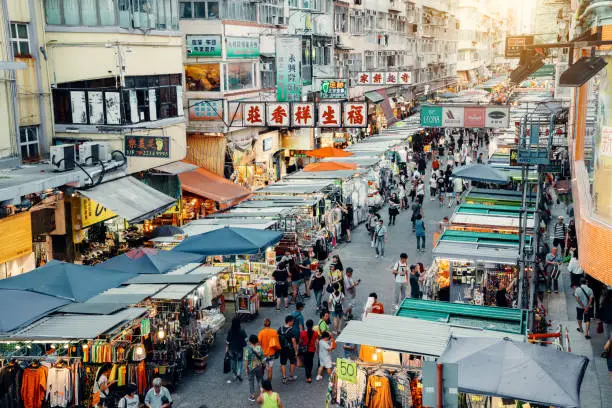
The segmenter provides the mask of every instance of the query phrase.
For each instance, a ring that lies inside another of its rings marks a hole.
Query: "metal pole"
[[[444,393],[443,386],[443,364],[438,363],[437,366],[437,407],[435,408],[443,408],[443,397]]]
[[[519,288],[517,304],[521,310],[524,306],[523,298],[524,284],[524,280],[526,257],[525,245],[526,225],[526,217],[527,213],[526,208],[528,181],[528,165],[522,165],[522,201],[519,222],[519,239],[520,237],[519,246]]]
[[[542,167],[538,165],[538,177],[536,195],[536,209],[534,217],[534,239],[532,261],[532,269],[530,285],[528,310],[529,312],[529,321],[530,329],[532,329],[535,322],[534,303],[536,288],[537,275],[536,274],[535,261],[539,249],[540,239],[539,225],[540,223],[540,213],[539,208],[542,191],[541,191],[543,171]]]

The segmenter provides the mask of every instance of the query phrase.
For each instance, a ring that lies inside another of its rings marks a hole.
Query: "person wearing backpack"
[[[330,294],[328,302],[329,304],[329,310],[331,310],[332,324],[332,332],[335,336],[341,331],[344,314],[344,309],[343,304],[344,298],[344,294],[341,292],[339,284],[333,284],[333,292]]]
[[[317,332],[313,329],[314,323],[312,319],[308,319],[306,322],[306,330],[302,330],[300,334],[299,353],[303,361],[307,383],[312,383],[312,372],[314,364],[314,359],[317,349],[317,344],[319,336]]]
[[[297,361],[298,350],[298,346],[297,342],[299,338],[293,327],[295,318],[289,314],[285,319],[285,324],[278,329],[279,340],[281,348],[280,353],[280,359],[282,379],[283,384],[287,384],[287,379],[290,381],[294,381],[298,378],[294,375]],[[289,379],[286,375],[286,365],[288,361],[290,365],[290,372]]]
[[[395,279],[394,302],[394,309],[398,309],[401,303],[406,296],[406,292],[408,281],[408,255],[405,253],[400,253],[400,260],[396,262],[392,270]]]
[[[117,405],[118,408],[139,408],[140,404],[139,397],[136,393],[138,387],[134,384],[129,384],[127,387],[126,395],[120,399]]]
[[[249,336],[248,345],[245,349],[244,357],[245,371],[248,377],[250,394],[249,401],[254,402],[256,401],[256,392],[260,385],[263,379],[265,359],[263,351],[258,338],[256,335]],[[257,382],[258,388],[254,387]]]

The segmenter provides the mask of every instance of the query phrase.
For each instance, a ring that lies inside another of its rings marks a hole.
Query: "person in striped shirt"
[[[561,246],[561,254],[565,254],[565,244],[567,229],[566,225],[564,224],[564,220],[562,216],[558,216],[558,222],[555,224],[553,232],[553,247]]]

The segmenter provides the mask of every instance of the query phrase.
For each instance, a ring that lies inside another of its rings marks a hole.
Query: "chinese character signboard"
[[[282,102],[290,101],[295,102],[301,101],[302,91],[301,66],[302,48],[301,37],[276,37],[276,55],[277,77],[277,101]]]
[[[412,73],[409,71],[402,71],[398,72],[392,71],[394,72],[359,72],[354,81],[357,85],[404,85],[408,85],[412,83]]]
[[[265,126],[265,103],[260,102],[250,103],[243,103],[243,120],[245,126]]]
[[[397,72],[386,72],[385,75],[385,83],[391,85],[397,84],[398,82],[398,76]]]
[[[421,111],[421,127],[434,127],[455,128],[459,127],[476,128],[509,128],[509,108],[498,106],[466,106],[444,105],[424,105]]]
[[[260,56],[260,51],[259,38],[253,37],[226,37],[227,53],[227,58],[255,58]]]
[[[341,103],[318,103],[318,119],[317,126],[322,127],[340,127],[342,118],[341,111]]]
[[[533,45],[534,41],[534,35],[528,35],[526,36],[510,36],[506,37],[505,54],[505,58],[520,58],[521,50],[526,46]]]
[[[189,109],[189,120],[194,121],[223,121],[223,100],[217,100],[189,99],[188,103]]]
[[[127,157],[133,157],[170,158],[169,149],[170,138],[162,136],[125,136],[125,147],[124,152]]]
[[[330,79],[328,80],[322,80],[320,90],[321,99],[348,99],[348,85],[347,80],[343,79]]]
[[[353,103],[344,103],[344,115],[343,119],[344,127],[367,127],[367,103],[363,102],[357,102]]]
[[[314,103],[293,103],[291,111],[292,112],[291,119],[291,123],[292,127],[314,127]]]
[[[222,53],[221,46],[222,48],[221,40],[221,36],[217,35],[187,35],[186,39],[187,51],[187,57],[221,57]]]
[[[370,85],[371,81],[371,73],[369,72],[359,72],[355,82],[359,85]]]
[[[267,103],[267,123],[271,126],[285,127],[289,127],[290,123],[290,117],[289,119],[290,109],[290,103],[281,102],[279,103]]]
[[[371,75],[371,84],[374,85],[379,85],[384,84],[385,74],[384,72],[373,72]]]
[[[412,83],[412,73],[409,71],[404,71],[402,72],[398,72],[398,74],[399,84],[406,85],[408,85]]]

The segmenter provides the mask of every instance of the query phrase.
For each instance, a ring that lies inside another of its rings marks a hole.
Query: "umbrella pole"
[[[443,408],[443,397],[444,393],[443,386],[443,364],[438,363],[437,366],[437,408]]]

